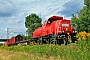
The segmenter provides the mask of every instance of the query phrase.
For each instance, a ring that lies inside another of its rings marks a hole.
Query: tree
[[[27,40],[28,38],[28,36],[23,35],[25,34],[20,34],[23,38],[23,40]]]
[[[90,0],[84,0],[84,4],[89,8],[90,8]]]
[[[79,27],[78,23],[79,25],[79,21],[77,17],[73,14],[72,13],[71,23],[73,23],[77,24],[77,28],[76,27],[75,25],[75,29],[79,31],[79,29],[77,29]],[[74,26],[73,25],[73,27],[74,27]]]
[[[90,32],[90,23],[89,25],[90,21],[90,1],[88,0],[84,0],[84,3],[85,5],[82,10],[80,10],[79,14],[78,12],[78,17],[77,17],[73,15],[72,16],[72,20],[71,18],[72,22],[73,22],[77,24],[78,26],[78,30],[79,32],[83,31]]]
[[[36,15],[37,14],[32,13],[32,14],[26,17],[25,26],[27,28],[28,36],[31,37],[32,37],[32,34],[34,30],[40,26],[41,26],[41,21],[43,20]]]

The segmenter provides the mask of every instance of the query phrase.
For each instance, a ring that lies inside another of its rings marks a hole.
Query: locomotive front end
[[[65,45],[66,45],[71,42],[74,43],[76,40],[76,33],[77,33],[76,29],[71,26],[70,21],[71,20],[63,20],[59,22],[58,20],[57,25],[57,33],[55,34],[58,34],[58,39],[66,40],[64,41],[66,42]],[[75,25],[74,24],[74,26],[75,26]]]

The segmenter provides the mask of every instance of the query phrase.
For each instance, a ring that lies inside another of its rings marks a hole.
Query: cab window
[[[67,24],[62,24],[62,26],[70,26]]]

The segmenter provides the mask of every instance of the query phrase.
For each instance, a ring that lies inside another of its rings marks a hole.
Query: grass
[[[5,49],[3,50],[18,52],[27,53],[33,55],[32,58],[33,59],[29,59],[29,58],[27,55],[28,59],[25,60],[45,60],[47,59],[52,60],[56,60],[54,59],[59,60],[90,60],[90,54],[89,56],[90,50],[89,46],[90,48],[90,42],[88,38],[87,40],[82,40],[77,42],[77,43],[66,45],[67,46],[63,45],[59,46],[59,45],[48,44],[40,45],[36,45],[28,46],[30,45],[26,46],[9,46],[11,47],[5,46],[0,46],[0,49]],[[27,58],[25,56],[21,55],[19,55],[24,57],[20,60],[24,60],[22,59]],[[11,59],[14,60],[18,60],[16,59]]]
[[[35,56],[32,55],[27,53],[21,52],[9,51],[4,49],[0,49],[0,60],[35,60]],[[37,58],[36,57],[36,59],[37,59]]]

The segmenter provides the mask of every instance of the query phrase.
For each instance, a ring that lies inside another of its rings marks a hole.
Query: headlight
[[[64,30],[61,32],[64,33]]]
[[[66,31],[68,31],[68,28],[66,28]]]
[[[75,32],[74,30],[73,33]]]

